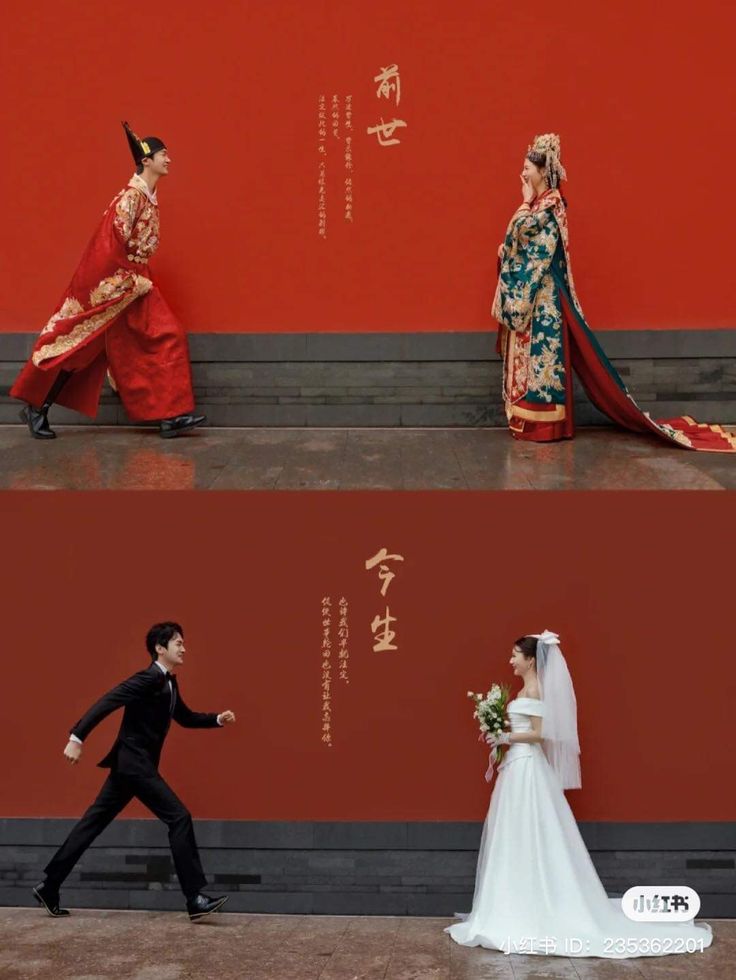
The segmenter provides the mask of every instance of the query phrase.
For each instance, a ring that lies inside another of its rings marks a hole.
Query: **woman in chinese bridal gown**
[[[620,899],[609,899],[597,874],[563,790],[581,786],[575,696],[569,672],[555,635],[547,632],[517,640],[511,659],[515,674],[525,682],[518,696],[507,705],[510,731],[488,741],[509,745],[499,769],[480,845],[472,912],[446,930],[458,944],[512,952],[552,955],[616,958],[701,951],[713,941],[710,927],[689,922],[669,923],[632,921],[623,912]]]
[[[566,204],[558,185],[567,177],[560,160],[560,140],[556,134],[542,134],[529,146],[522,173],[522,203],[511,219],[499,253],[499,277],[491,314],[499,322],[498,351],[503,357],[503,397],[509,428],[516,439],[545,442],[574,437],[572,374],[574,369],[592,403],[619,426],[636,432],[653,433],[673,446],[715,452],[736,452],[736,437],[718,425],[701,424],[686,416],[667,420],[655,420],[638,407],[586,322],[575,289],[570,261]]]

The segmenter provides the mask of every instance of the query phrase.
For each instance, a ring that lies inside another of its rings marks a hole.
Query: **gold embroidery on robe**
[[[69,332],[52,339],[33,353],[32,358],[33,365],[38,366],[45,361],[65,354],[77,347],[86,340],[96,331],[111,321],[134,300],[150,291],[153,285],[152,281],[145,277],[119,269],[112,280],[119,276],[126,278],[133,288],[123,291],[121,300],[106,309],[83,320],[72,328]],[[70,315],[79,315],[84,310],[80,310]],[[93,292],[103,287],[101,283]]]
[[[41,335],[52,331],[59,320],[66,319],[79,315],[85,310],[83,306],[75,297],[67,297],[61,307],[49,320],[42,330]]]

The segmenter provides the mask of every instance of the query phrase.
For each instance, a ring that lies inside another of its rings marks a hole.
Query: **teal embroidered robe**
[[[543,418],[548,421],[564,418],[567,379],[563,346],[563,314],[559,293],[552,272],[553,262],[567,287],[575,306],[579,308],[568,272],[565,209],[559,191],[549,191],[537,201],[533,210],[517,211],[510,221],[501,251],[500,273],[492,313],[500,324],[500,350],[504,358],[504,379],[503,392],[508,418],[518,413],[523,417],[534,418],[533,405],[545,406]],[[520,401],[533,410],[514,409]]]

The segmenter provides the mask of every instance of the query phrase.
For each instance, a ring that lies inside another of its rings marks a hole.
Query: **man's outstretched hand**
[[[218,715],[218,722],[223,725],[236,722],[236,717],[234,713],[230,710],[226,710]]]
[[[80,743],[70,740],[67,744],[63,753],[66,759],[73,765],[77,764],[81,758],[82,750],[82,746]]]

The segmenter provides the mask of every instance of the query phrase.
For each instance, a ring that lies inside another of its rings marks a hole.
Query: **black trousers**
[[[171,851],[177,875],[184,895],[188,898],[200,892],[206,883],[196,843],[191,814],[160,775],[142,776],[127,775],[111,772],[97,798],[74,827],[45,869],[46,879],[50,887],[58,890],[86,849],[135,796],[157,817],[167,825]]]

